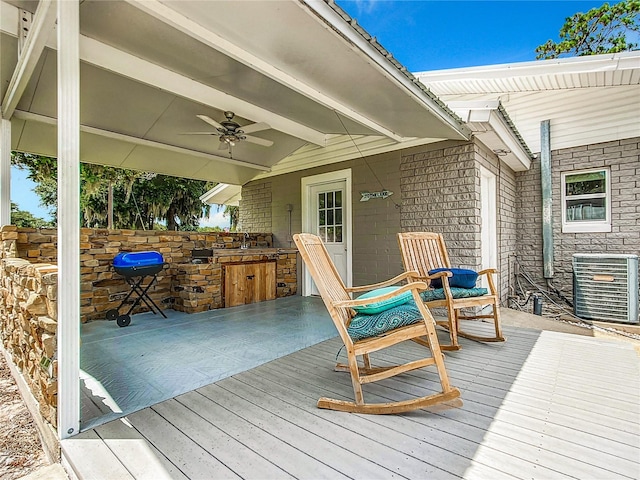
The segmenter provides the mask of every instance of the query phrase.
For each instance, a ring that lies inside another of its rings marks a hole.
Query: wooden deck
[[[640,359],[632,344],[561,333],[505,327],[506,344],[483,344],[462,339],[463,350],[446,353],[446,363],[453,385],[461,389],[464,407],[386,416],[357,415],[317,409],[315,403],[320,396],[353,397],[349,375],[332,371],[341,344],[338,339],[331,339],[103,425],[62,442],[63,456],[79,478],[144,479],[300,478],[304,479],[377,478],[441,479],[564,478],[593,479],[640,478]],[[364,387],[367,401],[407,398],[437,388],[435,374],[427,368]],[[409,341],[384,354],[371,356],[376,364],[409,359],[422,347]]]

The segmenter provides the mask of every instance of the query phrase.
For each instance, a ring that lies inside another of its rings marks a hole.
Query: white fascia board
[[[515,171],[529,170],[532,159],[523,147],[511,128],[506,122],[499,110],[499,100],[480,101],[469,101],[449,102],[448,106],[467,123],[480,123],[485,125],[486,131],[493,131],[503,146],[499,148],[511,152],[505,157],[500,157]],[[483,131],[474,131],[480,140],[482,140]]]
[[[246,65],[286,87],[311,99],[327,108],[334,110],[344,116],[396,141],[401,142],[403,138],[352,109],[271,65],[270,63],[255,56],[195,22],[156,0],[124,0],[131,5],[189,36]]]
[[[368,41],[350,25],[329,5],[323,0],[299,0],[302,4],[306,5],[327,23],[329,28],[334,29],[366,55],[379,67],[382,72],[408,90],[413,98],[435,116],[456,131],[463,139],[468,139],[470,133],[466,126],[461,124],[440,105],[413,82],[384,56]]]
[[[198,198],[204,203],[211,204],[228,205],[237,204],[241,194],[242,186],[220,183]]]
[[[260,171],[266,172],[271,171],[269,167],[216,155],[157,142],[127,135],[100,129],[84,125],[80,125],[80,131],[85,133],[92,134],[137,145],[145,146],[198,157],[206,159],[254,169]],[[42,115],[16,110],[14,116],[19,119],[52,125],[57,125],[57,119]]]
[[[489,125],[504,144],[506,150],[510,151],[512,155],[508,155],[505,161],[514,171],[518,171],[529,170],[531,163],[531,159],[528,153],[522,146],[518,138],[516,138],[513,132],[500,113],[496,110],[493,110],[489,121]]]
[[[56,16],[55,0],[41,0],[38,5],[23,49],[20,55],[2,103],[2,118],[10,119],[27,85],[54,28]],[[2,8],[3,18],[5,14],[5,4]],[[15,15],[16,23],[15,27],[17,32],[17,24],[18,16]]]
[[[267,110],[176,73],[152,63],[80,34],[80,57],[82,61],[142,83],[158,88],[192,101],[217,108],[222,104],[232,109],[239,116],[266,122],[271,128],[319,146],[324,146],[326,142],[325,134]],[[0,23],[3,32],[13,36],[17,35],[17,22],[19,11],[16,7],[0,1],[2,8],[2,19]],[[46,46],[55,50],[57,47],[54,41],[49,41]],[[5,20],[15,18],[15,23]]]
[[[414,74],[427,83],[443,81],[481,79],[490,79],[514,77],[522,77],[559,74],[574,74],[634,69],[640,69],[640,51],[634,51],[612,54],[606,54],[534,61],[480,66],[418,72]]]

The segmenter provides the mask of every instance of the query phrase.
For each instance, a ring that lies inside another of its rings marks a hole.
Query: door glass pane
[[[342,228],[336,229],[331,227],[342,226],[343,222],[342,195],[342,191],[338,191],[331,192],[324,192],[318,195],[318,222],[317,227],[318,235],[326,242],[343,242],[342,238],[343,232]]]

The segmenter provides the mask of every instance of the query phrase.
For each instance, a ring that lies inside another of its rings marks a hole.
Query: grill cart
[[[118,326],[123,327],[130,325],[132,311],[143,301],[154,314],[159,313],[165,318],[167,317],[148,294],[149,289],[157,280],[157,274],[162,271],[166,265],[161,254],[154,251],[143,251],[141,252],[121,252],[113,259],[113,269],[120,275],[125,278],[131,289],[127,295],[122,301],[118,308],[109,310],[106,315],[107,320],[116,320]],[[119,310],[127,303],[132,303],[127,313],[122,315],[119,314]],[[144,285],[144,279],[147,277],[152,277],[149,283]],[[129,301],[133,294],[136,294],[134,301]]]

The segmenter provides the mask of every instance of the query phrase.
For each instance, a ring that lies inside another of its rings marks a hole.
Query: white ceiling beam
[[[81,59],[86,62],[132,79],[155,87],[187,99],[219,109],[222,104],[225,108],[232,109],[239,116],[265,122],[274,129],[301,139],[319,146],[324,146],[326,141],[326,134],[305,126],[279,115],[179,74],[90,38],[81,36]]]
[[[323,146],[327,143],[325,134],[267,110],[176,73],[85,36],[80,35],[80,57],[82,61],[182,97],[217,109],[222,105],[227,109],[231,109],[239,116],[268,123],[271,128],[318,146]],[[19,12],[17,8],[2,2],[2,17],[0,24],[2,32],[17,36],[17,20]],[[56,44],[52,41],[45,45],[56,50]],[[16,23],[5,20],[15,18]]]
[[[371,129],[397,142],[401,142],[404,138],[366,117],[354,110],[304,83],[249,52],[218,35],[156,0],[125,0],[131,5],[189,36],[246,65],[277,82],[326,107],[336,111],[342,115]]]
[[[265,172],[272,170],[268,167],[252,163],[198,151],[175,146],[109,131],[96,128],[84,125],[80,125],[80,131],[85,133],[92,134],[137,145],[156,148],[181,154],[189,155],[210,160],[253,169]],[[32,121],[57,126],[57,120],[51,117],[18,110],[13,114],[15,118],[27,121]]]
[[[55,24],[56,16],[55,0],[44,0],[39,3],[30,29],[27,35],[27,39],[19,57],[18,61],[2,103],[2,117],[6,119],[10,119],[30,79],[43,51]]]

